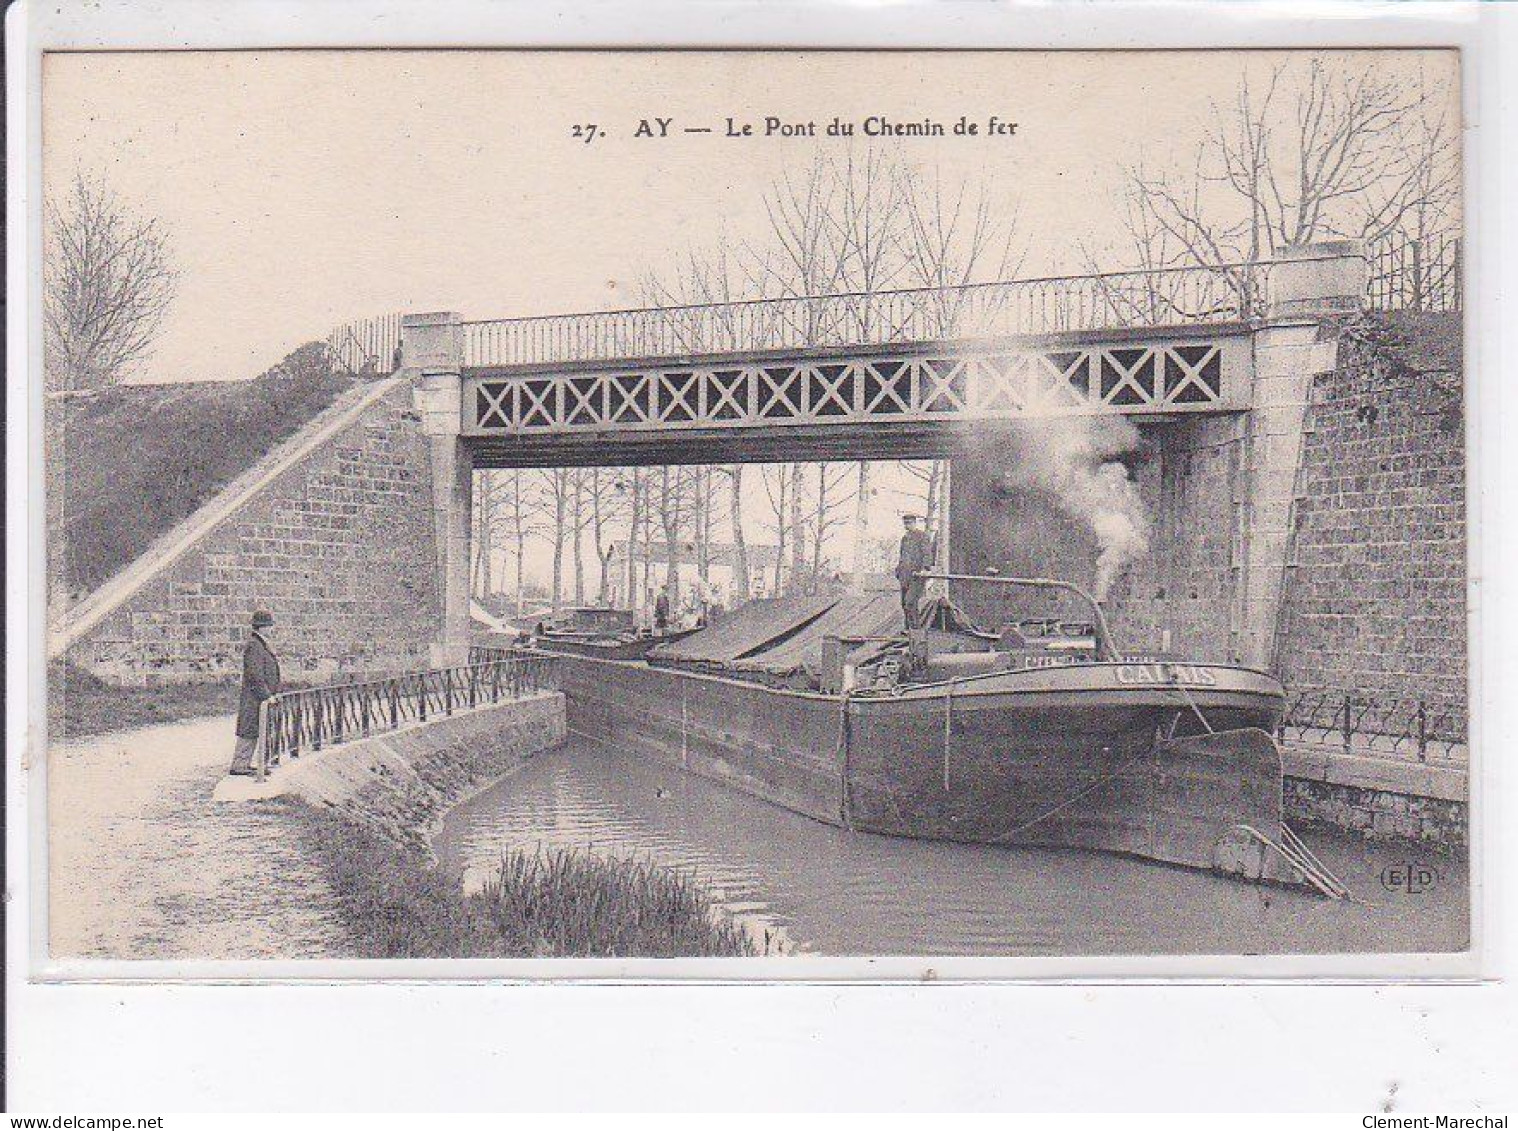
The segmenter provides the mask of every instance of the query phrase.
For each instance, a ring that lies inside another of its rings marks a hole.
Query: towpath
[[[55,744],[49,760],[50,845],[50,948],[54,958],[226,959],[322,957],[344,947],[331,888],[297,848],[277,805],[214,803],[211,795],[231,756],[232,716],[181,722]]]

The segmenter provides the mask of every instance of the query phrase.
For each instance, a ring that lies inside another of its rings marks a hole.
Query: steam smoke
[[[1130,422],[1118,416],[1047,418],[1020,428],[1014,442],[998,449],[997,464],[1006,486],[1039,490],[1048,496],[1063,513],[1089,527],[1100,546],[1093,595],[1103,601],[1114,583],[1149,550],[1150,525],[1144,502],[1126,467],[1112,457],[1138,448],[1139,434]]]

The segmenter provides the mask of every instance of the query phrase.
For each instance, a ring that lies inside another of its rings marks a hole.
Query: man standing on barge
[[[924,593],[925,583],[920,574],[931,567],[932,557],[930,541],[922,526],[922,516],[914,514],[902,514],[903,522],[906,528],[900,541],[898,561],[895,576],[901,588],[901,599],[905,625],[908,630],[918,627],[919,609]]]
[[[259,731],[259,709],[261,703],[279,692],[281,683],[279,664],[265,634],[275,621],[268,611],[259,610],[252,615],[251,632],[243,654],[243,672],[236,728],[236,746],[230,774],[249,777],[255,773],[252,764]]]

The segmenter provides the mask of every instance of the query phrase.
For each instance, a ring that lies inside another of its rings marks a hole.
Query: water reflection
[[[785,949],[834,955],[984,955],[1433,951],[1463,949],[1466,940],[1467,882],[1464,865],[1448,858],[1320,835],[1307,838],[1313,849],[1366,903],[1332,903],[1299,893],[1238,883],[1194,871],[1084,852],[953,845],[849,833],[771,806],[664,765],[638,760],[607,748],[578,741],[533,760],[522,771],[454,811],[436,842],[443,864],[464,870],[466,885],[478,885],[504,850],[534,846],[580,848],[692,870],[709,893],[761,940],[767,931]],[[1438,869],[1439,883],[1417,896],[1388,894],[1378,880],[1383,867],[1412,860]]]

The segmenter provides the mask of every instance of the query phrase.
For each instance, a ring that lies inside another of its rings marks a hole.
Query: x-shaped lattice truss
[[[720,366],[677,366],[619,371],[476,378],[466,402],[472,433],[510,433],[621,429],[739,427],[799,423],[1031,417],[1052,414],[1115,411],[1138,414],[1224,406],[1224,349],[1216,341],[1179,344],[982,353],[953,357],[925,355]]]

